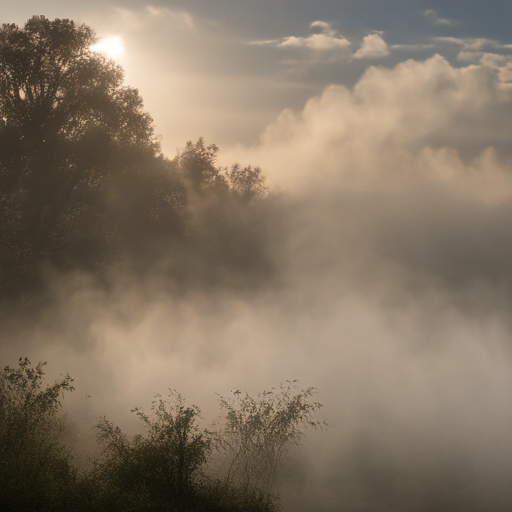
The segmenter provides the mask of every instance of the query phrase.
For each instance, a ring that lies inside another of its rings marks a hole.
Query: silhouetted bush
[[[68,375],[43,389],[44,363],[40,363],[34,368],[27,358],[19,360],[19,368],[5,367],[0,375],[0,510],[64,510],[72,504],[77,475],[70,461],[69,454],[62,441],[62,435],[66,427],[64,417],[59,415],[60,398],[63,393],[73,390],[71,377]]]
[[[314,413],[323,405],[310,399],[316,391],[312,386],[302,391],[295,386],[296,382],[288,381],[277,390],[273,388],[260,393],[254,398],[240,390],[234,390],[231,397],[219,396],[221,408],[225,411],[224,425],[218,438],[221,449],[225,450],[228,457],[227,481],[235,483],[245,489],[260,492],[270,497],[277,478],[282,459],[292,445],[297,445],[305,435],[304,431],[306,427],[320,428],[327,423],[315,420]]]
[[[220,403],[226,414],[224,428],[216,432],[199,428],[200,409],[188,403],[174,390],[166,398],[156,394],[149,414],[138,408],[132,410],[144,424],[147,433],[130,437],[103,416],[97,424],[97,437],[102,449],[91,470],[86,471],[74,466],[71,454],[62,439],[66,428],[66,417],[59,414],[61,395],[73,389],[73,379],[68,375],[43,388],[44,362],[33,367],[27,358],[19,360],[19,368],[5,367],[0,376],[0,511],[113,511],[234,512],[278,512],[280,499],[272,491],[281,459],[290,444],[296,443],[303,437],[305,426],[321,426],[312,415],[321,405],[310,400],[314,388],[298,391],[291,383],[253,397],[236,390],[232,398],[220,397]],[[224,475],[207,470],[207,464],[214,449],[228,456],[228,473]]]
[[[179,393],[172,391],[165,400],[158,394],[152,404],[150,416],[138,408],[132,410],[144,423],[147,431],[146,435],[137,435],[131,439],[104,417],[97,425],[98,439],[103,447],[103,452],[94,469],[91,480],[96,482],[97,495],[90,504],[91,508],[107,510],[169,510],[197,512],[269,512],[277,510],[277,499],[263,492],[231,485],[215,477],[208,476],[201,470],[212,449],[211,435],[206,431],[201,431],[197,424],[200,414],[199,408],[187,404]]]

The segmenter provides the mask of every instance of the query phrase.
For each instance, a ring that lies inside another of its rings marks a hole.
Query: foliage
[[[196,406],[188,405],[179,393],[173,391],[164,399],[158,394],[152,404],[152,414],[148,415],[138,408],[132,410],[146,426],[146,435],[137,435],[131,439],[104,417],[97,425],[99,442],[103,445],[102,459],[97,463],[94,477],[91,481],[98,492],[95,499],[89,503],[90,508],[105,510],[125,510],[129,508],[136,510],[186,510],[193,512],[277,512],[278,506],[276,498],[252,488],[244,488],[205,474],[202,470],[212,449],[211,434],[200,430],[197,423],[201,411]]]
[[[266,195],[265,179],[259,168],[232,166],[229,170],[217,165],[218,147],[199,138],[195,143],[189,141],[173,160],[163,157],[150,114],[144,112],[142,99],[136,89],[123,85],[124,73],[119,65],[91,48],[96,39],[92,28],[66,19],[49,20],[42,16],[34,16],[22,27],[5,23],[0,29],[0,298],[31,293],[43,288],[45,268],[67,271],[79,270],[93,273],[106,283],[109,269],[115,264],[144,273],[149,269],[165,267],[172,278],[209,279],[211,275],[227,276],[254,275],[257,282],[260,273],[246,270],[266,270],[265,255],[262,249],[262,217],[254,204]]]
[[[237,482],[246,488],[259,489],[269,496],[272,491],[278,474],[280,462],[291,445],[297,445],[304,436],[304,428],[309,427],[318,428],[324,424],[314,418],[314,413],[323,405],[310,399],[316,390],[311,387],[299,391],[295,386],[296,382],[288,381],[277,390],[273,388],[258,394],[255,398],[240,390],[234,390],[231,397],[219,396],[220,406],[225,412],[225,428],[220,434],[220,443],[228,453],[230,460],[227,480]]]
[[[248,166],[243,168],[238,164],[233,164],[230,170],[226,172],[227,178],[234,194],[241,200],[246,203],[255,198],[263,198],[267,193],[268,189],[265,183],[266,179],[259,167]]]
[[[72,464],[71,456],[61,440],[66,424],[65,417],[59,415],[62,394],[73,390],[73,379],[67,374],[44,388],[44,362],[33,367],[27,358],[19,360],[18,368],[5,367],[0,376],[0,510],[55,511],[141,511],[160,510],[198,512],[278,512],[280,499],[272,491],[279,464],[288,447],[301,441],[306,426],[319,427],[321,423],[314,419],[314,414],[321,405],[311,400],[315,388],[299,390],[289,381],[278,390],[265,391],[254,398],[237,390],[232,397],[220,397],[220,403],[226,414],[225,429],[219,433],[208,432],[199,428],[200,411],[197,406],[189,405],[179,393],[172,390],[166,398],[156,394],[149,415],[139,408],[132,410],[145,426],[146,434],[130,437],[103,416],[97,425],[97,437],[103,449],[92,470],[79,472]],[[214,446],[226,451],[232,457],[227,479],[205,470]]]
[[[69,254],[78,243],[74,259],[85,263],[100,259],[109,238],[109,225],[104,221],[109,177],[121,155],[128,151],[140,155],[136,159],[156,157],[159,149],[153,130],[151,117],[142,110],[142,100],[137,90],[123,85],[123,70],[103,55],[90,49],[96,35],[87,25],[76,26],[71,20],[49,20],[42,16],[34,16],[21,28],[14,24],[4,24],[0,30],[0,241],[4,249],[2,255],[3,281],[30,278],[40,260],[54,258],[64,251]]]
[[[39,363],[34,369],[28,359],[20,359],[18,368],[5,367],[0,376],[0,510],[57,510],[65,505],[71,497],[69,491],[75,477],[67,452],[61,441],[61,435],[65,428],[64,418],[58,415],[61,404],[60,399],[63,394],[73,390],[72,379],[68,374],[51,385],[43,386],[44,373],[43,368],[46,363]]]
[[[214,144],[206,145],[204,140],[201,136],[196,143],[188,141],[183,151],[179,152],[173,161],[173,164],[189,185],[196,192],[215,192],[224,196],[224,200],[230,196],[246,203],[255,198],[263,198],[267,192],[267,188],[265,184],[266,179],[260,168],[251,166],[243,167],[238,164],[233,164],[230,169],[216,166],[218,147]]]
[[[188,184],[191,189],[197,193],[208,191],[227,192],[228,188],[226,180],[216,165],[217,154],[219,149],[215,144],[206,146],[204,140],[201,136],[196,143],[188,141],[184,150],[180,151],[174,159],[173,163]]]
[[[267,192],[265,178],[260,169],[249,166],[244,168],[237,164],[233,164],[230,169],[217,165],[218,148],[213,144],[207,145],[201,137],[196,143],[188,142],[186,147],[171,163],[178,175],[182,177],[187,190],[183,211],[187,234],[187,241],[190,252],[187,259],[189,265],[196,264],[193,273],[196,279],[206,273],[206,280],[221,279],[223,283],[232,279],[236,282],[240,281],[240,275],[244,275],[244,282],[251,280],[258,284],[269,272],[268,260],[264,248],[264,238],[266,218],[264,214],[265,199]]]
[[[135,492],[143,495],[148,493],[152,500],[175,504],[182,504],[190,499],[195,478],[199,469],[205,462],[210,449],[210,441],[196,424],[200,414],[199,408],[187,404],[179,393],[172,391],[165,400],[158,394],[152,404],[152,417],[137,407],[133,411],[145,425],[147,432],[146,436],[138,435],[131,440],[117,427],[104,418],[97,424],[98,439],[104,446],[103,460],[98,467],[118,493],[126,495]]]

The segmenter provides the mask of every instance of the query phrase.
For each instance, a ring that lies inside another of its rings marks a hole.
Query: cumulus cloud
[[[356,51],[357,52],[353,55],[353,59],[374,58],[383,57],[389,55],[389,50],[387,45],[379,33],[374,33],[364,37],[361,47]]]
[[[490,53],[486,53],[481,56],[479,61],[481,64],[497,71],[500,80],[504,83],[508,83],[512,82],[512,55],[502,55]]]
[[[280,48],[308,49],[315,54],[315,59],[328,57],[331,61],[333,56],[347,60],[379,58],[389,55],[389,50],[388,46],[382,37],[382,32],[376,31],[364,37],[361,46],[353,55],[349,48],[351,45],[350,41],[333,29],[331,24],[324,21],[316,21],[310,24],[310,30],[318,31],[306,37],[290,36],[280,40],[255,41],[250,44],[263,45],[274,45]],[[299,61],[293,61],[296,65]]]
[[[337,33],[332,27],[330,23],[324,21],[318,20],[311,23],[310,26],[311,29],[317,29],[321,32],[332,36],[335,36]]]
[[[436,55],[423,62],[408,60],[391,69],[371,66],[352,90],[336,85],[327,88],[320,97],[311,98],[301,112],[286,111],[263,133],[261,146],[251,157],[269,171],[274,182],[286,187],[298,185],[302,180],[311,180],[310,168],[322,167],[322,175],[315,175],[315,180],[330,180],[333,173],[339,176],[342,184],[369,182],[381,179],[389,183],[398,176],[410,176],[414,173],[430,179],[446,179],[455,174],[477,193],[508,194],[509,186],[503,187],[510,179],[502,164],[491,165],[495,182],[489,177],[485,187],[481,187],[480,176],[482,160],[469,161],[490,146],[506,151],[506,141],[512,137],[512,125],[496,122],[508,112],[512,116],[511,92],[496,68],[484,65],[454,68],[442,56]],[[509,72],[508,61],[492,61],[503,73]]]
[[[337,33],[328,22],[320,21],[316,21],[310,24],[311,29],[319,30],[319,33],[314,33],[306,37],[289,36],[279,40],[257,41],[252,42],[252,44],[274,44],[279,47],[286,48],[306,48],[314,51],[323,52],[337,50],[345,50],[352,44],[345,38]]]
[[[323,51],[328,50],[343,49],[349,47],[350,43],[347,39],[339,37],[334,37],[324,34],[314,34],[307,37],[307,38],[291,36],[284,39],[278,46],[285,47],[305,47],[314,50]]]
[[[449,26],[455,24],[455,21],[450,19],[444,18],[439,17],[436,11],[432,10],[426,10],[421,13],[435,24],[438,25],[442,25]]]

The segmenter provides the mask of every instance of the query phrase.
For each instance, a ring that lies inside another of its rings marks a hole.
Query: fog
[[[149,406],[153,393],[176,389],[202,409],[206,424],[217,415],[216,395],[237,387],[256,393],[288,379],[298,379],[301,387],[316,386],[328,430],[308,432],[303,448],[292,452],[283,470],[280,486],[284,511],[354,511],[507,510],[512,496],[508,479],[512,466],[512,362],[511,329],[512,243],[510,239],[512,212],[512,157],[509,143],[512,133],[511,61],[487,54],[476,64],[455,68],[438,55],[424,62],[409,60],[392,69],[371,66],[352,90],[333,85],[296,112],[286,111],[264,132],[257,146],[227,148],[222,158],[261,165],[273,189],[260,208],[265,219],[264,252],[269,270],[256,282],[232,276],[208,286],[197,283],[186,288],[154,271],[143,281],[118,268],[108,291],[88,275],[60,276],[49,271],[48,305],[27,317],[4,318],[1,361],[13,366],[19,356],[48,361],[48,378],[67,372],[77,377],[75,394],[67,399],[69,412],[85,433],[102,414],[134,433],[139,427],[129,409]]]

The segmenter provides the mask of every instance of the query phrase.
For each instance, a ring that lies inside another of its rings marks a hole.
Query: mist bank
[[[352,91],[333,86],[320,98],[313,98],[301,112],[286,112],[263,134],[260,146],[227,151],[229,161],[249,160],[262,166],[274,190],[258,207],[259,225],[258,248],[268,270],[251,280],[252,266],[238,266],[240,281],[225,266],[214,280],[198,280],[188,287],[162,269],[173,262],[165,256],[142,278],[121,265],[112,273],[111,286],[103,287],[87,274],[53,275],[48,286],[50,300],[29,319],[20,315],[3,319],[2,361],[12,365],[20,355],[49,362],[48,374],[67,372],[78,377],[69,411],[86,427],[107,411],[111,420],[134,430],[136,421],[129,412],[135,406],[148,406],[153,393],[175,388],[202,410],[207,422],[216,415],[215,392],[225,393],[236,386],[254,393],[289,379],[317,387],[330,429],[308,434],[304,451],[294,454],[281,479],[285,510],[330,512],[337,510],[506,510],[511,498],[507,478],[512,466],[511,347],[511,247],[509,236],[512,209],[511,156],[505,142],[511,135],[509,63],[489,64],[490,56],[477,65],[455,68],[438,56],[424,62],[408,61],[392,69],[371,67]],[[196,268],[191,274],[209,273],[216,258],[215,244],[208,244],[209,252],[179,261],[184,270]]]

